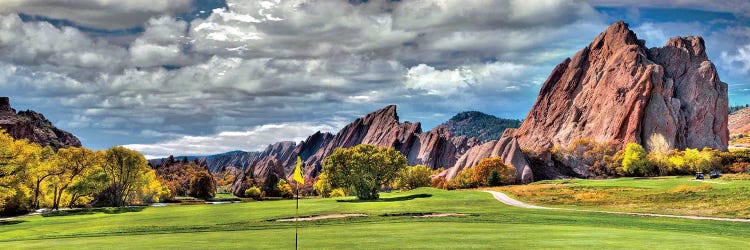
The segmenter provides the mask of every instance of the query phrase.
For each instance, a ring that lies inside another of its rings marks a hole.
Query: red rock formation
[[[11,108],[8,97],[0,97],[0,128],[5,129],[8,134],[17,139],[27,139],[32,142],[37,143],[43,146],[50,146],[56,149],[69,146],[80,147],[81,144],[78,138],[67,132],[57,128],[41,114],[35,112],[30,110],[22,111],[17,113]]]
[[[238,196],[242,196],[245,189],[252,185],[261,185],[266,183],[266,179],[271,177],[272,174],[275,179],[282,179],[286,177],[285,162],[291,162],[297,156],[293,154],[295,147],[295,142],[280,142],[270,145],[263,152],[254,152],[248,153],[249,157],[247,165],[243,166],[244,170],[236,177],[232,187],[233,193]]]
[[[747,135],[750,131],[750,106],[737,111],[729,115],[728,120],[728,127],[730,134],[734,135],[737,134]]]
[[[422,134],[421,123],[400,122],[394,105],[390,105],[382,109],[357,119],[342,129],[313,155],[305,160],[306,169],[305,174],[306,178],[312,179],[321,171],[322,161],[326,156],[332,153],[336,147],[349,147],[361,144],[369,144],[381,147],[393,147],[406,156],[410,165],[421,164],[434,169],[436,168],[453,166],[458,157],[469,148],[479,143],[477,138],[454,137],[445,128],[439,127]]]
[[[453,166],[458,158],[471,147],[480,143],[477,138],[453,137],[444,127],[438,127],[423,134],[420,123],[400,122],[396,110],[396,106],[391,105],[357,119],[346,126],[335,135],[318,132],[296,145],[290,142],[282,143],[271,146],[248,163],[242,176],[237,177],[233,187],[234,194],[240,194],[249,186],[247,182],[251,175],[257,179],[264,179],[269,172],[262,169],[272,168],[276,169],[276,165],[271,163],[279,163],[283,171],[282,177],[291,175],[295,166],[297,154],[304,162],[305,178],[310,182],[315,179],[321,170],[323,159],[339,147],[349,147],[361,144],[369,144],[381,147],[393,147],[406,156],[410,165],[422,164],[430,168],[449,167]]]
[[[499,140],[493,140],[471,148],[457,160],[453,167],[447,169],[439,175],[449,180],[455,177],[458,173],[466,168],[477,165],[480,161],[486,158],[499,156],[504,160],[505,164],[511,165],[515,167],[517,171],[517,181],[520,183],[528,183],[534,180],[534,176],[531,169],[530,165],[525,156],[521,151],[516,139],[512,135],[514,129],[507,129]]]
[[[566,59],[554,69],[542,87],[537,100],[521,126],[515,134],[521,147],[540,154],[547,152],[554,145],[567,146],[573,139],[588,138],[601,142],[616,141],[622,146],[629,142],[645,143],[653,133],[662,134],[675,148],[698,148],[707,147],[726,149],[728,140],[727,119],[727,84],[720,81],[713,64],[707,59],[703,40],[699,37],[673,38],[662,48],[647,49],[626,24],[621,21],[610,26],[589,45],[570,58]]]

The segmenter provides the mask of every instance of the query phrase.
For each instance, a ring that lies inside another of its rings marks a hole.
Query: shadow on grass
[[[10,221],[0,221],[0,226],[11,225],[19,224],[25,222],[24,220],[12,220]]]
[[[147,208],[142,206],[138,206],[136,207],[129,207],[107,208],[91,208],[81,209],[65,210],[55,211],[47,213],[42,214],[43,217],[70,216],[73,215],[82,215],[99,213],[112,214],[118,214],[132,212],[139,212]]]
[[[401,196],[397,197],[383,198],[375,200],[361,200],[357,199],[337,200],[337,202],[350,202],[354,203],[365,202],[389,202],[406,201],[415,199],[420,198],[428,198],[433,196],[430,194],[412,194],[414,195]]]

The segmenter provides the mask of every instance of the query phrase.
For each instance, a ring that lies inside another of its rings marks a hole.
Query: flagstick
[[[299,184],[297,181],[296,186],[296,208],[295,227],[295,249],[298,249],[298,225],[299,211],[298,213],[299,207]]]

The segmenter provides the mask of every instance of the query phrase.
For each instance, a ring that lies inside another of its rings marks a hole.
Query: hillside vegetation
[[[521,120],[499,118],[495,116],[476,111],[465,111],[467,112],[458,113],[442,125],[448,128],[451,133],[457,136],[475,137],[479,139],[483,142],[499,139],[503,132],[508,128],[517,128],[521,125]]]

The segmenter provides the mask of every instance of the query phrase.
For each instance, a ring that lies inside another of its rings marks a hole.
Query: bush
[[[244,191],[244,196],[258,201],[262,200],[262,193],[260,188],[255,186],[251,186]]]
[[[515,167],[511,165],[506,165],[501,157],[489,157],[491,158],[486,158],[479,162],[476,166],[472,167],[471,176],[471,182],[476,186],[487,186],[489,185],[488,181],[491,173],[494,171],[498,173],[499,177],[499,183],[506,184],[511,184],[516,182],[517,174]]]
[[[700,151],[696,149],[691,149],[689,148],[684,151],[683,157],[688,171],[693,172],[707,172],[711,170],[716,167],[716,159],[710,149],[704,149]]]
[[[644,148],[640,144],[634,143],[628,143],[626,146],[624,155],[622,163],[623,171],[628,174],[634,176],[652,176],[656,175],[658,171],[654,165],[648,160],[646,152]]]
[[[285,179],[280,179],[276,187],[280,197],[287,198],[292,198],[294,197],[294,193],[292,188],[290,184],[287,183]]]
[[[215,182],[213,181],[213,177],[209,172],[204,170],[195,172],[191,178],[190,182],[190,186],[188,191],[188,195],[192,197],[204,199],[209,199],[215,196]]]
[[[422,165],[415,165],[417,166],[408,167],[403,169],[399,171],[396,178],[394,182],[394,188],[404,190],[408,190],[420,187],[430,186],[431,182],[431,178],[432,170]]]
[[[314,182],[313,187],[316,193],[324,198],[330,197],[332,189],[332,187],[329,179],[325,173],[323,173],[318,176],[318,180]]]
[[[441,177],[438,177],[431,179],[430,186],[435,188],[444,189],[448,189],[447,185],[447,181],[445,177],[439,176]]]
[[[566,147],[562,148],[557,146],[553,147],[551,151],[553,160],[556,162],[569,167],[578,168],[587,168],[593,173],[598,176],[622,176],[621,166],[623,151],[618,149],[620,145],[614,141],[606,142],[600,142],[590,139],[583,138],[574,140]]]
[[[454,178],[450,180],[448,186],[450,187],[447,189],[458,189],[473,188],[477,187],[477,183],[473,182],[472,175],[473,171],[471,167],[463,170]]]
[[[346,193],[343,188],[335,188],[337,189],[333,189],[330,194],[330,197],[345,197],[347,196]]]
[[[743,173],[748,171],[749,169],[750,171],[750,163],[746,162],[735,162],[728,168],[729,172],[734,173]]]

